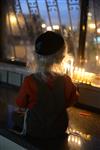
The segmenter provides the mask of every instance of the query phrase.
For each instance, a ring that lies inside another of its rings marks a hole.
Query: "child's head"
[[[40,55],[45,57],[51,55],[52,55],[58,52],[59,51],[64,49],[65,45],[65,43],[63,38],[60,34],[50,31],[48,31],[42,34],[36,39],[35,46],[35,52]]]
[[[35,50],[34,54],[36,59],[37,67],[38,71],[50,71],[51,68],[53,64],[57,64],[61,63],[62,60],[64,56],[65,44],[65,42],[63,38],[60,34],[50,31],[48,31],[42,34],[36,39],[35,46]]]

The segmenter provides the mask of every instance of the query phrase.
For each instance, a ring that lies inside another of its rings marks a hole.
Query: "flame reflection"
[[[87,141],[91,140],[91,135],[90,134],[86,134],[79,131],[75,129],[69,128],[68,128],[66,132],[68,133],[68,143],[69,145],[73,145],[73,143],[75,147],[76,146],[81,147],[83,142],[85,141],[83,140]]]

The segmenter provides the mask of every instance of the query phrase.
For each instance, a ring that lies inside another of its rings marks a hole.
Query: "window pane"
[[[100,12],[99,14],[100,10],[100,1],[96,0],[90,0],[89,3],[88,21],[87,27],[87,31],[86,46],[86,63],[87,63],[86,65],[87,69],[91,71],[92,72],[96,73],[100,73]]]

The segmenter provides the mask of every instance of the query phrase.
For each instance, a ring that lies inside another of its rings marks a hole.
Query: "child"
[[[27,118],[27,135],[28,135],[33,138],[53,138],[60,137],[64,136],[68,125],[68,117],[66,109],[76,103],[78,99],[78,93],[75,86],[72,82],[69,76],[59,74],[53,71],[52,70],[53,65],[61,63],[62,60],[64,56],[65,47],[65,43],[63,37],[59,34],[51,31],[47,31],[39,36],[36,40],[35,44],[35,48],[34,55],[37,66],[36,67],[35,73],[32,74],[26,77],[25,78],[21,87],[19,94],[16,101],[17,105],[21,108],[28,108],[29,110]]]

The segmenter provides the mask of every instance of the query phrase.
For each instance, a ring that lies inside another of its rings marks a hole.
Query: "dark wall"
[[[6,32],[6,19],[7,7],[6,9],[7,5],[7,0],[0,0],[0,61],[3,57],[3,52],[5,48],[5,44]]]

